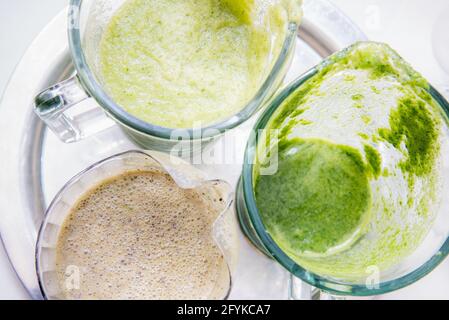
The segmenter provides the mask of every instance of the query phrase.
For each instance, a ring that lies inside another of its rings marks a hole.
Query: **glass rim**
[[[70,7],[74,8],[68,12],[68,21],[73,22],[74,27],[68,26],[68,36],[71,55],[78,76],[84,89],[92,96],[107,113],[122,124],[131,129],[156,137],[170,140],[173,132],[180,130],[188,133],[190,137],[193,141],[199,132],[200,139],[211,138],[218,135],[217,130],[221,133],[234,128],[246,121],[260,109],[264,101],[270,98],[269,94],[270,90],[280,75],[284,66],[289,61],[289,55],[294,48],[299,23],[295,21],[288,21],[287,32],[280,53],[267,77],[253,98],[248,102],[244,108],[237,113],[220,122],[199,128],[169,128],[151,124],[139,119],[127,112],[112,99],[98,82],[89,67],[82,45],[82,38],[80,30],[80,23],[83,0],[70,0]]]
[[[255,134],[254,138],[249,140],[246,148],[242,175],[243,197],[248,213],[251,222],[257,235],[260,239],[263,245],[276,261],[278,262],[292,274],[309,284],[317,288],[336,295],[362,296],[371,296],[383,294],[403,288],[414,283],[430,273],[449,255],[449,236],[445,241],[437,252],[432,257],[419,267],[405,275],[395,279],[379,283],[378,288],[369,288],[365,285],[348,283],[334,279],[327,278],[311,272],[301,266],[287,255],[276,243],[273,238],[269,235],[260,215],[256,203],[253,188],[253,174],[254,162],[259,135],[259,130],[264,129],[274,113],[289,96],[314,75],[318,73],[320,66],[324,65],[329,62],[329,57],[299,77],[282,90],[270,104],[257,121],[254,127]],[[428,92],[434,99],[449,118],[449,103],[433,86],[429,84]]]

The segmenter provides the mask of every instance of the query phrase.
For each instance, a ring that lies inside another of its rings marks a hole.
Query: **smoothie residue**
[[[390,118],[390,129],[379,129],[380,136],[398,149],[403,142],[407,151],[407,156],[401,163],[401,167],[405,172],[410,173],[410,177],[419,176],[423,176],[432,172],[435,160],[439,153],[438,140],[438,131],[437,129],[438,123],[431,113],[427,111],[426,101],[422,100],[405,97],[400,100],[398,104],[398,109],[393,111]]]
[[[312,75],[287,97],[268,122],[267,128],[279,128],[278,159],[278,171],[273,176],[259,174],[262,163],[254,166],[254,178],[256,203],[265,226],[279,247],[300,265],[318,274],[345,279],[358,279],[366,275],[366,270],[372,266],[387,270],[412,253],[422,242],[433,222],[441,199],[440,189],[442,172],[441,159],[444,155],[441,149],[442,131],[447,132],[447,119],[443,119],[441,108],[428,92],[428,83],[387,45],[375,43],[359,43],[327,59]],[[261,140],[258,145],[259,153],[275,156],[271,142]]]

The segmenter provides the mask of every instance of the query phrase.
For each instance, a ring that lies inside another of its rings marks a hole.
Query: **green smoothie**
[[[375,266],[382,271],[387,270],[412,253],[422,242],[433,222],[441,199],[440,187],[442,147],[441,142],[443,132],[447,132],[447,124],[438,105],[429,94],[427,82],[386,45],[374,43],[360,43],[332,57],[319,67],[318,72],[287,97],[269,121],[267,128],[280,130],[277,154],[269,141],[259,141],[259,152],[272,160],[277,157],[279,170],[273,175],[261,175],[263,163],[255,164],[254,169],[256,202],[263,221],[269,233],[282,250],[300,265],[320,275],[355,280],[366,276],[368,267]]]
[[[284,39],[287,25],[287,17],[280,7],[274,6],[264,14],[260,13],[266,9],[259,7],[259,1],[249,0],[128,0],[118,11],[107,26],[102,39],[100,49],[101,80],[111,97],[129,113],[148,123],[170,128],[189,128],[208,125],[225,120],[243,109],[255,95],[271,69],[274,57],[278,55]]]
[[[371,204],[371,192],[364,162],[360,154],[357,150],[344,146],[337,146],[323,140],[302,140],[298,139],[282,152],[277,174],[260,178],[257,185],[256,193],[265,223],[269,226],[273,236],[281,242],[287,252],[304,256],[315,256],[331,254],[343,249],[350,243],[357,239],[357,235],[363,230],[363,221],[367,222]]]

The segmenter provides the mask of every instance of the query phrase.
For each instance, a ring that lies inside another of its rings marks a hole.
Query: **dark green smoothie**
[[[350,279],[363,277],[370,266],[385,270],[396,264],[414,251],[422,242],[434,220],[436,210],[441,196],[439,192],[441,171],[440,161],[442,128],[447,128],[437,104],[429,94],[427,82],[386,45],[374,43],[360,43],[332,57],[320,66],[318,72],[287,97],[269,121],[267,128],[280,130],[277,154],[262,141],[258,144],[259,154],[271,154],[269,158],[278,160],[278,171],[273,175],[263,175],[260,164],[254,166],[256,203],[263,221],[269,233],[282,250],[294,260],[307,269],[322,275]]]
[[[256,195],[265,222],[270,228],[273,235],[289,253],[305,255],[319,255],[338,250],[346,243],[352,242],[361,231],[364,222],[368,221],[371,204],[371,194],[368,175],[361,154],[355,149],[345,146],[339,146],[323,140],[298,140],[293,141],[281,152],[279,166],[277,174],[270,176],[261,176],[257,184]]]

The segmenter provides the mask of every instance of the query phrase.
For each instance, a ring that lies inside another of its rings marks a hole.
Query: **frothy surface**
[[[212,238],[212,225],[219,213],[218,209],[223,203],[222,199],[209,197],[201,190],[188,190],[180,189],[168,174],[155,171],[133,171],[109,179],[87,192],[72,209],[63,226],[60,234],[57,249],[57,269],[60,282],[65,298],[72,299],[194,299],[217,298],[212,293],[218,286],[222,286],[224,292],[229,284],[226,280],[227,267],[222,254]],[[68,290],[66,285],[68,280],[65,272],[69,266],[72,271],[74,265],[80,272],[80,290]]]

